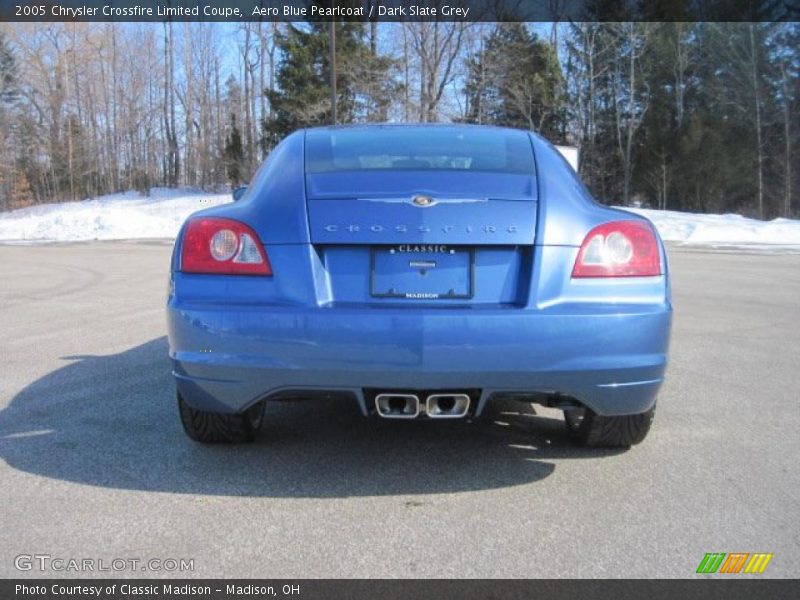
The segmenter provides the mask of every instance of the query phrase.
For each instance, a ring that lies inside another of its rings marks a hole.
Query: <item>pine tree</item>
[[[16,89],[17,81],[17,65],[13,54],[5,41],[4,35],[0,31],[0,210],[15,204],[15,171],[13,165],[14,150],[10,135],[11,123],[8,107],[16,100],[17,93]]]
[[[565,133],[564,79],[555,50],[547,43],[542,41],[522,23],[504,23],[497,26],[488,37],[484,48],[470,58],[468,64],[468,79],[466,89],[469,106],[466,121],[522,128],[536,131],[555,141],[563,140]]]
[[[277,44],[282,56],[276,73],[277,89],[267,93],[275,116],[263,123],[268,145],[273,145],[283,137],[298,128],[328,124],[332,121],[330,79],[331,69],[329,47],[330,23],[315,22],[302,24],[288,24],[286,31],[278,36]],[[335,24],[336,54],[337,122],[344,123],[386,119],[392,95],[397,89],[389,73],[393,61],[371,52],[366,26],[362,23],[339,22]]]
[[[17,96],[16,83],[17,85],[17,65],[14,55],[5,40],[4,34],[0,31],[0,103],[8,104],[14,101]]]
[[[235,114],[231,113],[231,130],[227,138],[224,153],[224,158],[226,165],[226,172],[229,180],[232,186],[236,186],[242,183],[244,175],[242,169],[244,158],[244,151],[240,132],[236,124]]]

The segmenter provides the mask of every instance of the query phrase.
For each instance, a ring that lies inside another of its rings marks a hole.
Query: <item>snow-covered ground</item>
[[[210,194],[188,189],[153,189],[149,198],[134,192],[111,195],[85,201],[43,205],[0,213],[0,242],[11,243],[129,239],[170,239],[175,237],[183,221],[194,211],[232,201],[230,194]],[[762,250],[789,251],[800,251],[800,221],[785,219],[761,221],[730,214],[720,215],[698,214],[642,209],[627,209],[651,218],[665,241],[684,245],[714,247],[743,247]]]
[[[31,242],[175,238],[181,225],[190,214],[198,210],[233,201],[230,194],[210,194],[191,189],[168,189],[154,188],[148,198],[136,192],[120,193],[83,201],[41,205],[0,213],[0,242]]]
[[[658,210],[625,208],[644,216],[651,220],[657,228],[663,240],[687,246],[702,246],[722,248],[728,247],[780,251],[800,251],[800,221],[780,218],[769,221],[764,221],[748,218],[735,214],[699,214]]]

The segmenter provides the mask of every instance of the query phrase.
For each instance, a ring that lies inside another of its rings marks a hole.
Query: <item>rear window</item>
[[[454,171],[482,171],[534,175],[534,164],[530,140],[525,132],[511,130],[437,126],[431,127],[390,127],[322,128],[308,131],[306,137],[306,172],[311,173],[324,173],[344,171],[388,170],[393,171],[441,170]]]

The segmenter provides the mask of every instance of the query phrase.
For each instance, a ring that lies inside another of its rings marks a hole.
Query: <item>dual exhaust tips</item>
[[[470,405],[470,398],[467,394],[457,393],[445,393],[431,394],[425,399],[424,404],[416,394],[383,393],[376,396],[375,404],[378,415],[384,418],[401,419],[413,419],[419,416],[423,409],[429,418],[445,419],[462,418],[466,416]]]

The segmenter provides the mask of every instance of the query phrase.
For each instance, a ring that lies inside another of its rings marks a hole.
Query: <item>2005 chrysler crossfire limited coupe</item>
[[[239,201],[194,213],[182,227],[173,252],[168,303],[169,342],[182,423],[188,436],[203,443],[251,440],[261,423],[267,400],[341,396],[357,402],[363,414],[395,419],[453,419],[478,417],[493,400],[512,399],[563,409],[568,432],[579,443],[594,446],[629,446],[644,440],[652,422],[656,395],[664,377],[672,315],[666,253],[654,227],[644,217],[596,204],[559,151],[537,134],[519,130],[461,125],[378,125],[306,129],[291,134],[272,151]]]

